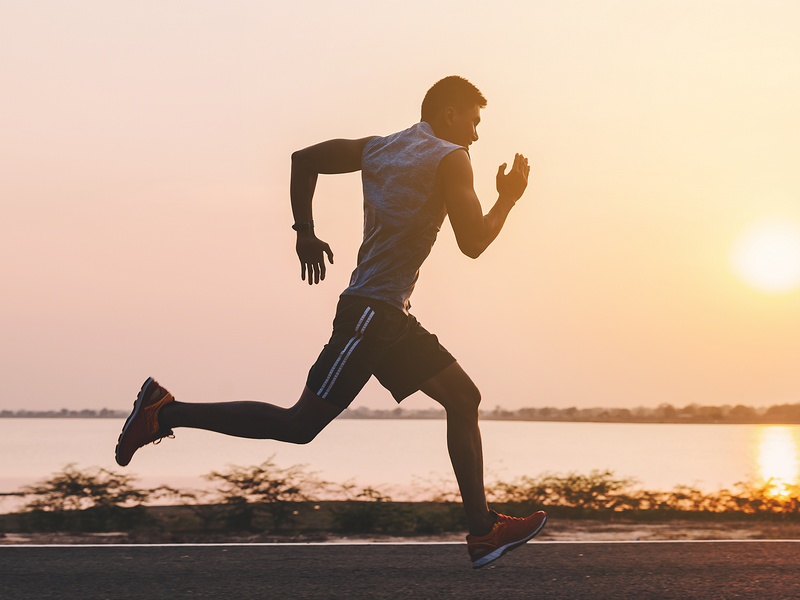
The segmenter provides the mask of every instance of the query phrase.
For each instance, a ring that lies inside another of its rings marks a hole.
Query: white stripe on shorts
[[[332,380],[329,387],[322,396],[323,399],[328,395],[345,364],[350,355],[363,338],[363,334],[369,324],[375,313],[372,311],[364,325],[363,329],[360,333],[348,352],[344,359],[341,363]]]
[[[331,390],[343,367],[350,355],[361,340],[366,329],[375,313],[370,307],[367,307],[356,326],[356,333],[348,342],[333,365],[320,389],[316,394],[322,398],[325,398]]]

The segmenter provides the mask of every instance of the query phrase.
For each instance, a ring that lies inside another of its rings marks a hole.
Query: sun
[[[733,270],[744,282],[759,291],[771,294],[778,294],[793,291],[800,286],[800,227],[785,219],[772,218],[763,220],[746,230],[737,241],[732,251],[731,260]]]
[[[771,496],[790,496],[792,488],[796,489],[800,472],[800,461],[796,428],[783,426],[766,426],[759,429],[758,463],[761,477],[767,486],[767,493]]]

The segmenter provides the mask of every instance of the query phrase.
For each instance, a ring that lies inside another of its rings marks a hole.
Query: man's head
[[[476,129],[480,119],[480,109],[484,108],[487,103],[486,99],[474,85],[462,77],[456,76],[449,76],[437,82],[428,90],[422,103],[421,112],[421,120],[430,124],[436,136],[459,145],[468,146],[478,139]]]

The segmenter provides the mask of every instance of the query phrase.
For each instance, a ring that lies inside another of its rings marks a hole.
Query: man
[[[525,191],[529,173],[528,159],[518,153],[508,174],[504,163],[497,171],[498,200],[484,217],[474,186],[468,147],[478,139],[477,128],[486,100],[474,84],[453,75],[437,82],[427,93],[422,103],[421,122],[394,135],[353,140],[333,139],[293,153],[290,192],[302,278],[315,285],[326,277],[326,256],[333,265],[333,254],[328,244],[316,237],[312,215],[312,200],[318,175],[362,171],[365,221],[364,238],[350,284],[340,297],[330,340],[311,369],[299,401],[289,409],[258,402],[179,403],[151,378],[144,383],[120,437],[116,451],[117,463],[127,466],[137,448],[171,434],[175,427],[194,427],[239,437],[269,439],[303,444],[309,442],[350,404],[373,374],[398,402],[420,389],[446,409],[448,448],[462,498],[469,528],[468,551],[476,569],[531,539],[544,525],[547,516],[541,511],[523,520],[500,515],[488,508],[484,489],[481,439],[478,423],[479,390],[449,352],[409,312],[411,296],[421,265],[430,252],[444,218],[449,215],[459,248],[467,255],[476,259],[499,234],[512,207]]]

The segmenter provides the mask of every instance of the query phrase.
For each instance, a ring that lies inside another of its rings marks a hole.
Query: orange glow
[[[760,474],[764,481],[770,485],[769,494],[773,496],[788,496],[790,492],[788,486],[797,484],[800,467],[798,438],[796,428],[781,426],[770,426],[762,428],[759,432],[758,459]]]

